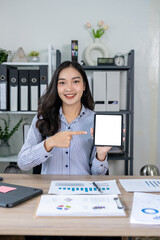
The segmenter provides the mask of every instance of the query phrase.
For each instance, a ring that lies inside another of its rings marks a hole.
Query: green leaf
[[[7,114],[8,119],[7,120],[3,118],[0,118],[1,122],[2,120],[4,124],[4,128],[3,129],[1,125],[0,128],[0,139],[3,139],[8,140],[19,128],[21,124],[25,119],[26,121],[26,118],[23,119],[22,117],[15,126],[10,130],[10,123],[11,123],[9,115]]]

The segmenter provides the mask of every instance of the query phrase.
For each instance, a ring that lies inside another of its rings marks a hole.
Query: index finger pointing
[[[70,131],[69,134],[72,135],[82,135],[87,134],[87,131]]]

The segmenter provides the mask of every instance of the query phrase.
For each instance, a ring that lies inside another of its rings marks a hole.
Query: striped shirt
[[[55,147],[49,152],[46,151],[44,147],[44,141],[38,129],[36,128],[37,116],[35,116],[30,127],[27,138],[18,156],[18,163],[19,167],[23,170],[29,170],[38,165],[42,163],[42,167],[41,174],[49,174],[72,175],[91,175],[89,174],[98,175],[105,175],[108,169],[108,165],[107,158],[103,161],[99,161],[96,157],[96,148],[93,144],[93,140],[90,131],[91,128],[93,128],[94,120],[94,112],[82,106],[81,112],[79,116],[73,121],[69,125],[62,112],[62,108],[60,108],[59,113],[60,118],[61,122],[61,131],[87,131],[87,134],[83,135],[76,135],[72,136],[70,147],[66,148],[59,148]]]

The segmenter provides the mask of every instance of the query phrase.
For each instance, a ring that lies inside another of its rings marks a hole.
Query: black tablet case
[[[4,193],[0,192],[0,207],[4,207],[8,208],[13,207],[19,204],[37,196],[43,193],[43,191],[44,190],[35,188],[23,186],[10,184],[1,182],[0,185],[1,186],[6,186],[16,188],[15,190],[10,191],[6,193]]]

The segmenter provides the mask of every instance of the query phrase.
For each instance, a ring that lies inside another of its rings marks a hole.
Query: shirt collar
[[[80,114],[78,117],[78,118],[84,115],[85,115],[85,114],[87,110],[83,105],[82,103],[82,106]],[[66,118],[64,116],[64,115],[62,111],[62,105],[59,110],[59,115],[61,120]]]

